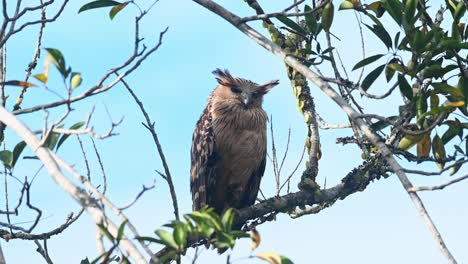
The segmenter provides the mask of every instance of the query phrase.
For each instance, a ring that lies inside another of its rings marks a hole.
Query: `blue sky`
[[[156,127],[173,175],[182,214],[191,211],[191,199],[189,188],[190,145],[193,128],[216,82],[211,73],[215,68],[227,68],[235,75],[261,83],[274,79],[280,79],[280,84],[265,97],[264,108],[273,117],[277,147],[281,154],[284,150],[288,129],[292,129],[291,147],[285,166],[285,175],[292,170],[300,156],[306,132],[285,72],[282,62],[249,39],[225,21],[191,1],[175,1],[161,0],[143,21],[141,35],[145,37],[144,43],[149,46],[156,42],[160,31],[169,26],[161,48],[142,65],[127,81],[143,101]],[[307,216],[293,220],[281,214],[276,221],[258,226],[263,241],[257,252],[272,250],[289,257],[296,263],[439,263],[445,262],[430,234],[396,177],[372,183],[364,192],[355,194],[316,215]],[[156,189],[148,193],[133,207],[125,212],[143,235],[148,235],[173,218],[167,185],[153,170],[163,170],[149,134],[141,124],[143,118],[138,109],[121,85],[108,92],[74,105],[75,110],[66,121],[66,126],[84,120],[92,107],[96,107],[92,122],[97,132],[103,133],[111,126],[106,107],[114,121],[124,116],[124,122],[116,130],[120,135],[96,142],[104,162],[108,183],[108,196],[118,205],[127,204],[140,191],[142,183],[148,185],[156,178]],[[81,72],[84,80],[77,93],[91,86],[110,68],[123,62],[133,49],[133,17],[137,11],[133,6],[126,9],[110,22],[106,10],[96,10],[77,14],[77,9],[88,1],[73,1],[66,9],[62,18],[56,23],[47,25],[42,46],[60,48],[72,70]],[[440,191],[420,194],[451,251],[460,262],[468,260],[466,248],[468,233],[466,226],[468,215],[465,204],[467,182]],[[349,130],[321,130],[321,139],[323,156],[320,161],[319,184],[326,182],[328,187],[335,185],[350,170],[362,162],[358,148],[334,144],[337,137],[351,135]],[[85,215],[64,233],[50,240],[48,244],[52,259],[57,263],[75,263],[87,256],[91,258],[97,256],[94,239],[95,227],[89,216]],[[36,178],[33,187],[33,201],[44,210],[46,218],[40,222],[37,232],[42,232],[62,223],[69,212],[78,210],[78,205],[61,190],[43,171]],[[341,41],[334,41],[348,69],[360,60],[360,44],[356,21],[352,12],[336,12],[333,32],[340,37]],[[8,79],[23,79],[25,68],[32,57],[37,28],[31,28],[14,37],[8,45]],[[33,242],[13,241],[0,241],[8,263],[43,263]],[[313,86],[312,91],[319,113],[330,123],[346,123],[346,118],[336,105]],[[84,174],[85,168],[77,140],[70,139],[59,154]],[[366,101],[366,110],[388,115],[397,111],[396,105],[403,103],[395,95],[390,102]],[[23,107],[58,99],[53,94],[41,88],[33,88],[26,95]],[[36,161],[21,160],[15,172],[16,177],[31,177],[41,165]],[[386,53],[385,47],[366,31],[367,54]],[[274,192],[274,177],[269,163],[261,186],[265,194],[271,196]],[[103,181],[92,147],[87,147],[87,152],[93,169],[92,178],[96,185]],[[41,129],[44,112],[20,116],[34,130]],[[240,15],[252,15],[243,2],[226,1],[219,2]],[[233,258],[241,258],[250,255],[249,240],[237,243]],[[439,183],[448,177],[428,178],[410,176],[415,184],[429,185]],[[52,70],[49,88],[64,94],[57,71]],[[199,263],[219,263],[226,259],[205,251]],[[14,222],[29,221],[33,216],[24,207]],[[8,133],[5,148],[13,148],[19,139]],[[371,91],[377,93],[386,90],[383,81]],[[51,112],[51,120],[63,114],[63,108]],[[281,3],[273,3],[267,11],[281,10]],[[11,88],[11,98],[16,98],[16,88]],[[40,73],[42,59],[34,73]],[[194,252],[188,251],[187,263]],[[263,33],[259,23],[253,25]],[[90,140],[82,136],[85,143],[89,144]],[[238,263],[252,263],[249,259]],[[323,73],[331,74],[328,68]]]

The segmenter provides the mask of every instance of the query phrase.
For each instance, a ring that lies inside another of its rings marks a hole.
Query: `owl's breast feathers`
[[[266,149],[266,129],[267,115],[260,107],[250,108],[245,108],[227,101],[209,100],[208,105],[197,124],[192,147],[192,194],[194,202],[194,210],[198,210],[205,204],[212,206],[219,212],[229,207],[240,208],[248,206],[254,203],[258,193],[260,181],[265,169]]]

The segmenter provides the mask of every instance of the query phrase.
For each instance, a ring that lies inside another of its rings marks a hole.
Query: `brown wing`
[[[201,116],[197,123],[193,134],[191,152],[191,189],[193,205],[193,210],[195,211],[200,209],[205,205],[210,204],[210,198],[209,196],[214,185],[214,167],[216,156],[214,152],[215,142],[214,134],[213,134],[210,98],[209,97],[207,106]]]
[[[256,200],[260,187],[260,182],[265,170],[266,160],[266,151],[263,156],[263,158],[258,169],[254,172],[250,178],[249,183],[247,187],[246,194],[241,204],[241,208],[247,207],[254,204]]]

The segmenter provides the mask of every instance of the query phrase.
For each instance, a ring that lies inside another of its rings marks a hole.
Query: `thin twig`
[[[177,220],[179,220],[179,213],[178,206],[177,197],[170,170],[156,132],[155,129],[155,124],[150,118],[141,101],[128,84],[124,79],[120,79],[126,89],[131,95],[135,102],[136,102],[145,118],[146,124],[142,123],[148,130],[151,134],[154,142],[156,144],[157,150],[164,168],[165,178],[169,186],[171,196],[174,210],[174,214]]]
[[[468,174],[463,176],[452,180],[440,185],[430,186],[413,187],[407,191],[411,192],[426,191],[441,190],[448,186],[459,182],[464,180],[468,178]]]

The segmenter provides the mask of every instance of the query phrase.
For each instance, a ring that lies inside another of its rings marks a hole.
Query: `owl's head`
[[[222,97],[223,99],[237,102],[245,107],[260,107],[262,102],[263,96],[271,90],[275,86],[279,84],[279,80],[274,80],[269,82],[265,84],[260,85],[252,81],[240,78],[236,78],[231,75],[228,70],[223,70],[217,69],[212,73],[215,75],[218,82],[220,84],[217,89],[217,95]]]

